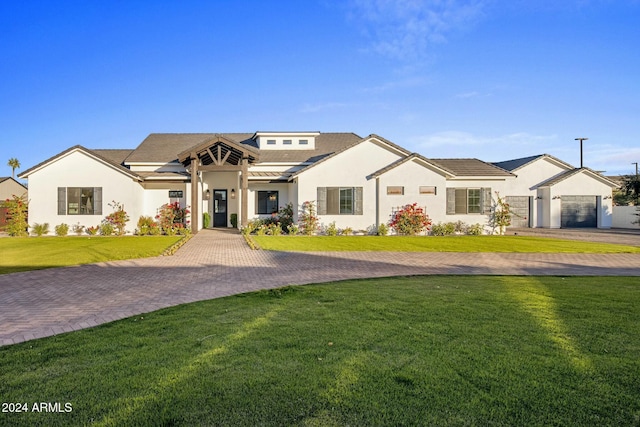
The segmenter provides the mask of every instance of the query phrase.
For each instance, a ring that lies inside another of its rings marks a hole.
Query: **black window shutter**
[[[326,215],[327,213],[327,202],[326,198],[327,194],[327,188],[325,187],[317,187],[317,214],[320,215]]]
[[[102,215],[102,187],[95,187],[94,190],[94,205],[93,209],[94,215]]]
[[[363,188],[361,187],[355,187],[354,190],[354,214],[357,215],[363,215]]]
[[[481,199],[482,213],[486,215],[490,214],[492,210],[492,205],[491,188],[482,188],[481,191]]]
[[[455,200],[455,188],[447,188],[446,191],[446,214],[448,215],[452,215],[456,213],[455,208],[456,207]]]
[[[66,215],[66,187],[58,187],[57,192],[58,190],[58,195],[57,199],[58,205],[58,215]]]

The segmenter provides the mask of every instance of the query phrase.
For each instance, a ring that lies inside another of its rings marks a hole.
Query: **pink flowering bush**
[[[126,224],[130,219],[128,214],[124,209],[124,205],[116,201],[112,201],[109,205],[113,208],[113,212],[105,217],[104,222],[112,226],[117,235],[121,236],[125,234],[126,230]]]
[[[425,212],[423,208],[418,206],[416,203],[406,205],[396,212],[393,215],[389,225],[397,234],[406,235],[416,235],[424,231],[428,231],[431,227],[432,221]]]
[[[189,222],[186,218],[190,211],[188,207],[181,208],[179,202],[175,202],[162,205],[159,210],[155,218],[159,224],[162,232],[168,235],[174,235],[178,233],[182,234],[183,230],[188,227]]]

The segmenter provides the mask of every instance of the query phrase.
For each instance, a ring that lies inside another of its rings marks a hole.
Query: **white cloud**
[[[533,135],[525,132],[521,132],[491,137],[482,136],[478,136],[468,132],[458,131],[445,131],[414,138],[415,145],[425,148],[445,148],[453,146],[457,147],[464,146],[470,147],[502,145],[508,147],[516,144],[521,145],[530,145],[534,144],[538,145],[542,142],[555,140],[558,135]]]
[[[363,26],[363,31],[373,39],[372,50],[386,56],[396,59],[412,59],[423,57],[431,45],[445,42],[450,34],[454,32],[464,30],[471,25],[481,16],[485,1],[481,0],[464,1],[460,0],[351,0],[351,14],[354,20]]]
[[[307,104],[303,105],[300,111],[302,113],[316,113],[321,111],[341,109],[345,108],[349,106],[349,104],[337,102],[326,102],[328,103],[312,104]]]

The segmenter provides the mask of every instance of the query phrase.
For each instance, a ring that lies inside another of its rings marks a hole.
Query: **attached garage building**
[[[611,228],[612,206],[611,189],[617,187],[614,183],[602,175],[587,168],[577,168],[561,174],[539,185],[538,192],[547,203],[543,203],[543,226],[550,228]]]
[[[517,179],[509,182],[505,191],[505,201],[509,204],[513,214],[511,227],[571,228],[586,227],[610,228],[612,223],[612,189],[618,185],[604,176],[588,168],[577,168],[557,158],[547,154],[540,155],[500,162],[493,164],[516,175]]]

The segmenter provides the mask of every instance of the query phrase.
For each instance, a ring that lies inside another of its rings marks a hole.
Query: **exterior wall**
[[[199,187],[200,195],[200,200],[202,200],[202,205],[199,214],[199,229],[202,229],[202,213],[209,212],[213,221],[214,208],[213,195],[214,190],[227,190],[227,221],[228,227],[232,227],[231,222],[231,214],[237,214],[238,218],[238,223],[240,223],[240,211],[242,192],[240,188],[240,176],[238,172],[202,172],[202,183]],[[207,190],[209,190],[209,200],[203,200],[203,195],[206,195]],[[231,198],[232,190],[235,190],[235,198]],[[251,208],[249,208],[249,219],[251,216]],[[251,196],[249,193],[249,203],[251,203]]]
[[[123,205],[131,219],[127,225],[127,231],[132,232],[135,228],[138,217],[144,213],[144,191],[141,185],[128,176],[81,152],[74,151],[43,168],[29,175],[29,191],[31,199],[29,209],[29,223],[32,227],[34,223],[49,223],[52,230],[54,226],[63,223],[73,225],[78,223],[84,226],[97,226],[105,216],[112,212],[112,208],[108,204],[115,200]],[[102,215],[58,215],[57,187],[102,187]]]
[[[570,169],[568,169],[550,161],[548,159],[542,158],[515,171],[517,178],[513,180],[507,180],[504,192],[501,196],[528,196],[533,197],[533,206],[531,207],[532,217],[530,223],[532,227],[550,227],[550,205],[547,198],[537,198],[543,196],[537,188],[538,185]]]
[[[189,205],[188,191],[187,190],[188,185],[185,183],[152,182],[154,183],[144,183],[143,202],[143,215],[154,217],[158,212],[159,208],[164,204],[178,202],[181,207],[184,207]],[[178,190],[183,191],[183,198],[169,198],[169,190]],[[137,223],[138,217],[135,217],[131,216],[131,220]]]
[[[613,206],[613,210],[612,227],[617,228],[636,229],[640,228],[640,224],[634,223],[635,221],[639,221],[640,217],[635,215],[640,214],[639,207],[635,206]]]
[[[10,178],[0,183],[0,202],[13,197],[13,195],[20,196],[27,194],[27,189],[11,178]]]
[[[473,179],[463,180],[448,180],[446,184],[446,188],[490,188],[492,200],[491,205],[493,210],[497,202],[496,195],[496,191],[499,192],[501,197],[508,195],[512,195],[506,191],[508,180],[513,180],[512,178],[502,179],[471,180]],[[454,222],[461,221],[467,224],[471,225],[479,223],[484,226],[485,232],[489,233],[494,232],[490,225],[491,215],[479,213],[477,214],[455,214],[445,215],[445,219],[441,222]],[[446,189],[441,196],[446,210]],[[436,224],[438,221],[434,221]]]
[[[421,207],[426,208],[426,213],[434,223],[446,221],[446,179],[442,175],[427,168],[415,161],[409,161],[385,173],[378,178],[379,186],[379,208],[378,223],[388,223],[395,209],[404,205],[416,203]],[[404,195],[387,195],[387,186],[404,186]],[[436,195],[419,194],[419,186],[436,186]]]
[[[248,211],[248,219],[266,218],[270,217],[270,214],[257,214],[257,201],[258,191],[278,191],[278,207],[283,207],[289,203],[290,199],[290,184],[286,183],[250,183],[249,188]]]
[[[350,227],[355,230],[364,230],[376,225],[376,183],[374,179],[366,179],[369,175],[399,159],[400,155],[394,153],[372,141],[365,141],[325,161],[302,173],[297,177],[298,189],[298,206],[305,201],[317,201],[317,187],[363,187],[363,215],[319,215],[320,225],[327,225],[335,221],[339,228]]]

